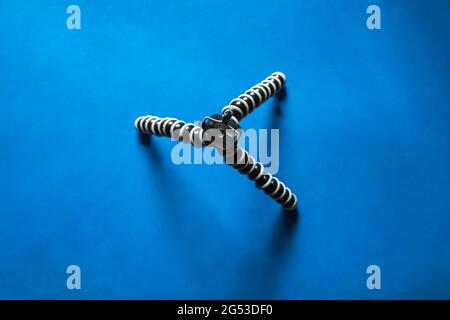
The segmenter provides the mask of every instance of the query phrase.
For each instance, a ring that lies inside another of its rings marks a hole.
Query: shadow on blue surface
[[[271,232],[269,234],[269,241],[266,243],[261,243],[261,248],[257,253],[247,257],[247,259],[241,262],[241,271],[238,277],[235,286],[236,294],[230,298],[257,299],[271,299],[280,297],[280,287],[283,285],[284,279],[283,275],[294,253],[294,249],[293,245],[298,229],[300,221],[299,213],[296,211],[287,212],[280,209],[274,221]]]
[[[273,298],[277,296],[283,270],[292,253],[292,245],[298,228],[301,212],[297,209],[290,212],[280,208],[271,215],[266,215],[262,222],[266,219],[271,220],[272,227],[267,230],[268,242],[256,247],[253,253],[256,257],[252,255],[245,259],[236,261],[240,276],[238,276],[239,281],[233,286],[234,290],[229,297],[234,298]],[[195,256],[194,261],[203,260],[209,245],[204,244],[193,247],[187,245],[192,237],[209,223],[214,223],[213,219],[207,223],[203,222],[197,225],[187,225],[188,217],[180,217],[176,214],[180,209],[180,204],[185,203],[185,198],[178,195],[186,193],[185,187],[181,184],[181,180],[176,178],[173,173],[179,168],[165,168],[165,158],[161,155],[156,138],[145,134],[137,134],[138,143],[148,152],[148,160],[155,176],[153,181],[158,181],[157,196],[164,204],[165,211],[171,216],[170,220],[185,227],[176,228],[180,234],[181,246]],[[279,128],[279,121],[282,117],[281,107],[287,92],[283,90],[282,94],[277,96],[271,119],[273,128]],[[167,193],[174,186],[181,188],[179,193]],[[254,209],[257,213],[259,205],[265,206],[256,197],[254,202],[258,204]],[[187,270],[194,268],[190,265]],[[207,210],[205,205],[202,210]],[[259,224],[257,219],[254,223]]]
[[[300,222],[299,216],[300,214],[298,208],[292,211],[288,211],[281,209],[277,223],[274,228],[274,233],[272,241],[272,246],[271,250],[274,257],[280,259],[287,255],[288,253],[292,238],[296,231],[297,227]]]
[[[154,179],[158,182],[158,186],[155,188],[158,193],[158,197],[169,212],[174,212],[179,211],[179,204],[184,202],[185,198],[182,196],[185,192],[167,192],[167,190],[171,190],[176,186],[181,189],[180,183],[173,174],[173,169],[165,170],[164,159],[160,152],[160,149],[154,139],[158,137],[153,137],[149,135],[138,133],[138,139],[142,147],[143,147],[147,150],[152,173],[156,176]]]

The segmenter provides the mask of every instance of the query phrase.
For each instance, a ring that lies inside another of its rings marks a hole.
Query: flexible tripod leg
[[[282,182],[277,178],[268,173],[264,173],[264,166],[253,157],[245,150],[236,145],[234,148],[234,153],[228,153],[225,157],[226,163],[228,164],[241,173],[246,175],[250,180],[255,182],[256,187],[263,190],[268,195],[282,206],[286,210],[292,210],[296,209],[298,200],[296,195]]]
[[[231,110],[233,114],[239,121],[241,120],[250,113],[256,108],[280,91],[285,85],[286,81],[286,76],[280,72],[276,72],[271,75],[236,98],[230,101],[229,105],[225,106],[222,110],[222,114],[227,110]]]

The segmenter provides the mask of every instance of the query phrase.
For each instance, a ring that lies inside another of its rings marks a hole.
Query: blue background
[[[0,0],[0,298],[153,298],[285,298],[289,299],[338,298],[450,298],[450,125],[450,1],[375,1],[382,9],[382,29],[371,31],[366,28],[366,8],[373,1],[210,1],[50,1]],[[218,111],[231,99],[278,69],[288,75],[287,96],[281,105],[281,116],[274,112],[275,101],[268,102],[241,123],[246,128],[280,128],[280,176],[301,198],[298,219],[283,214],[275,202],[230,168],[219,165],[173,165],[169,154],[174,143],[167,139],[154,139],[150,146],[141,144],[132,123],[140,115],[172,116],[192,122]],[[66,289],[66,266],[77,263],[82,269],[82,290]],[[73,3],[82,7],[82,30],[66,29],[66,8]],[[366,268],[373,263],[382,267],[382,290],[366,289]]]

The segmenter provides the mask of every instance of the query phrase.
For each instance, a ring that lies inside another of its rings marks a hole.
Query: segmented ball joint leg
[[[172,118],[162,118],[154,116],[142,116],[136,119],[135,125],[140,134],[149,134],[159,136],[164,136],[200,147],[209,146],[215,147],[224,158],[226,163],[248,177],[251,181],[255,181],[255,185],[280,204],[286,210],[296,210],[298,200],[296,195],[281,181],[269,173],[265,173],[263,165],[255,160],[248,152],[237,145],[242,132],[240,121],[283,88],[286,82],[286,76],[280,72],[276,72],[237,97],[222,109],[221,114],[215,114],[202,120],[199,126]]]

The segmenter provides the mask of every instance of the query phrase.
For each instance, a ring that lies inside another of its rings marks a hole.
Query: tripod
[[[269,173],[265,173],[263,165],[255,160],[247,151],[238,146],[238,141],[241,135],[240,121],[283,88],[286,82],[286,76],[280,72],[276,72],[271,75],[236,98],[223,108],[220,114],[215,114],[204,119],[199,126],[173,118],[162,118],[155,116],[142,116],[136,119],[135,124],[136,129],[142,134],[147,134],[159,136],[164,136],[191,144],[197,147],[214,146],[224,158],[227,164],[244,174],[269,196],[279,203],[286,210],[295,210],[298,200],[296,195],[281,181]]]

